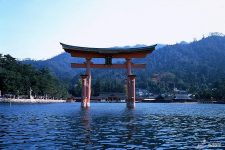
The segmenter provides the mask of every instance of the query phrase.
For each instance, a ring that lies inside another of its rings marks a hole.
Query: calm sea
[[[209,104],[160,104],[140,103],[136,104],[136,108],[132,110],[126,109],[125,103],[92,103],[90,109],[84,110],[80,108],[80,103],[62,103],[58,104],[11,104],[0,104],[0,149],[179,149],[225,149],[225,105]]]

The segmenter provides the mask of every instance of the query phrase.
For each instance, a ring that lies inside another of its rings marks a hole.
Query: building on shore
[[[188,92],[184,90],[179,90],[176,88],[174,88],[174,94],[175,92],[174,97],[174,99],[172,100],[177,101],[190,101],[193,99],[189,96],[191,96],[191,94],[188,94]]]
[[[101,101],[102,102],[125,102],[126,96],[126,94],[125,93],[121,93],[107,92],[102,92],[104,93],[100,93],[98,97]]]
[[[152,96],[154,95],[147,90],[148,89],[143,89],[137,88],[136,91],[136,96],[139,97],[147,97]]]

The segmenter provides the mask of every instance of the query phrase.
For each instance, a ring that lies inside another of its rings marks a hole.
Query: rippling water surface
[[[80,103],[63,103],[59,104],[11,104],[0,104],[0,149],[88,149],[173,149],[177,148],[184,149],[207,149],[205,148],[225,149],[225,105],[205,104],[160,104],[138,103],[135,109],[131,110],[125,108],[125,103],[92,103],[90,109],[86,110],[80,108]]]

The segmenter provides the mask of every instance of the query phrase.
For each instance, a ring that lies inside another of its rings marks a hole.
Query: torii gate
[[[86,59],[86,61],[82,64],[76,63],[72,63],[71,66],[73,68],[86,68],[86,73],[85,75],[81,75],[82,81],[82,92],[81,107],[85,108],[90,107],[91,89],[91,68],[122,68],[127,69],[127,89],[128,93],[126,102],[128,108],[134,108],[135,106],[135,80],[136,76],[132,74],[131,68],[145,68],[145,64],[133,64],[132,62],[132,58],[144,58],[154,50],[155,50],[156,45],[149,46],[145,47],[131,48],[97,48],[81,47],[68,45],[61,43],[60,43],[65,51],[71,54],[72,57],[81,57]],[[123,64],[112,64],[112,58],[125,58],[126,62]],[[105,58],[105,64],[95,64],[90,60],[93,58]]]

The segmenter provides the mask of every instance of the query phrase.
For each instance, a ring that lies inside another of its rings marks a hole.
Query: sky
[[[216,32],[225,33],[225,0],[0,0],[0,53],[8,54],[20,59],[28,58],[35,59],[47,59],[63,52],[60,42],[71,45],[91,47],[104,47],[123,46],[140,44],[151,45],[159,43],[166,44],[174,44],[183,41],[191,42],[194,39],[200,39],[212,32]]]

